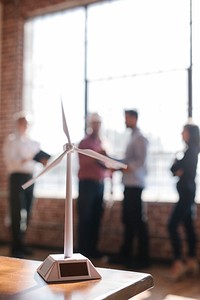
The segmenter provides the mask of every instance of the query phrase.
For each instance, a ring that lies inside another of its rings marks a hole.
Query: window
[[[67,119],[72,141],[75,143],[79,141],[83,134],[84,122],[84,38],[85,13],[84,9],[76,9],[48,16],[36,18],[28,21],[25,26],[25,58],[24,103],[25,109],[31,112],[34,117],[32,129],[31,133],[34,138],[40,141],[41,147],[43,149],[52,155],[52,160],[56,158],[63,150],[63,146],[67,141],[62,129],[61,108],[61,97],[64,104]],[[48,173],[37,181],[35,191],[37,195],[52,197],[63,197],[65,194],[65,159],[61,163]],[[76,174],[77,165],[76,160],[73,164],[73,174]]]
[[[31,110],[34,116],[34,125],[32,131],[32,135],[39,139],[44,150],[54,154],[62,151],[62,145],[66,142],[62,132],[60,109],[60,98],[63,98],[72,140],[77,143],[84,135],[85,82],[87,86],[87,111],[97,111],[103,116],[103,133],[109,142],[109,150],[111,155],[119,157],[123,155],[127,135],[124,124],[123,115],[124,108],[137,108],[139,112],[139,126],[149,139],[148,176],[144,196],[146,200],[161,201],[174,201],[177,196],[175,188],[175,180],[170,173],[169,169],[176,151],[182,149],[181,133],[183,125],[187,122],[188,110],[188,69],[190,62],[190,0],[116,0],[90,5],[86,8],[80,8],[66,11],[61,13],[33,19],[28,21],[25,28],[25,61],[24,104],[27,109]],[[39,180],[36,186],[36,193],[45,195],[48,189],[53,197],[65,194],[65,167],[64,163]],[[122,199],[121,173],[115,172],[111,182],[108,178],[106,182],[106,196]],[[200,26],[199,21],[194,24],[194,98],[199,99],[195,75],[199,67],[197,30]],[[74,154],[73,171],[74,195],[77,196],[77,158]],[[194,100],[194,110],[199,107],[198,100]],[[44,189],[49,181],[49,188]],[[194,17],[199,20],[197,13]],[[197,0],[194,5],[199,5]]]

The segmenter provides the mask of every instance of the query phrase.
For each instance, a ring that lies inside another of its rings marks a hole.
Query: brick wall
[[[2,149],[2,145],[6,135],[12,130],[12,114],[22,108],[22,104],[23,52],[23,29],[24,21],[29,17],[60,10],[74,6],[97,2],[96,0],[11,0],[1,0],[2,6],[2,18],[0,27],[2,30],[0,36],[2,40],[1,44],[0,75],[1,80],[0,101],[0,149]],[[27,243],[31,244],[55,247],[63,247],[64,209],[64,199],[37,199],[34,203],[32,216],[26,239]],[[151,256],[155,258],[171,258],[171,250],[166,229],[167,219],[173,204],[167,203],[152,203],[147,203],[147,208],[149,223]],[[121,209],[120,202],[117,201],[113,203],[106,203],[104,218],[102,223],[99,249],[109,252],[117,252],[121,244],[122,230],[120,217]],[[5,173],[5,166],[0,158],[0,240],[6,242],[10,241],[9,229],[5,224],[5,219],[7,212],[7,179]],[[200,208],[198,204],[196,224],[198,239],[198,256],[200,260],[200,221],[198,217],[200,214]],[[76,247],[76,201],[74,201],[74,244]]]
[[[35,199],[33,206],[32,215],[26,237],[26,243],[32,245],[54,248],[62,248],[64,243],[64,199]],[[154,203],[150,202],[146,203],[150,238],[150,249],[151,257],[155,259],[171,259],[172,257],[171,247],[168,236],[167,227],[167,221],[174,203]],[[121,202],[119,201],[110,202],[106,201],[104,214],[101,227],[101,231],[99,243],[99,250],[110,253],[117,253],[120,247],[122,241],[123,229],[121,221]],[[7,209],[7,202],[5,198],[0,208],[0,241],[9,242],[9,228],[5,224],[5,217]],[[197,232],[198,242],[197,251],[198,249],[198,257],[200,260],[200,219],[197,218],[200,214],[200,206],[197,206],[197,212],[195,222]],[[76,200],[73,200],[74,212],[73,216],[74,222],[74,248],[76,248],[76,242],[77,238],[76,229],[77,223],[76,204]],[[180,228],[183,241],[183,247],[186,254],[186,247],[184,231]]]

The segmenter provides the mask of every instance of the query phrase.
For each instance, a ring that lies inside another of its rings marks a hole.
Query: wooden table
[[[151,275],[144,273],[126,271],[102,268],[96,268],[101,275],[102,279],[77,282],[71,282],[47,284],[37,272],[37,269],[41,262],[32,260],[18,259],[8,257],[0,256],[0,300],[42,300],[40,299],[49,300],[99,300],[104,299],[123,300],[128,299],[152,287],[153,287],[153,279]]]

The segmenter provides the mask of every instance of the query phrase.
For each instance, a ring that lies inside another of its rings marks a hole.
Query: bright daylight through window
[[[98,111],[103,118],[103,134],[105,135],[109,153],[114,157],[122,157],[127,137],[124,121],[124,108],[136,108],[139,112],[139,126],[145,133],[149,141],[148,171],[147,186],[144,192],[144,199],[150,201],[172,201],[176,200],[175,180],[170,173],[169,169],[177,151],[182,149],[181,131],[188,118],[188,70],[190,63],[190,0],[118,0],[103,2],[79,8],[64,11],[28,20],[25,25],[24,95],[24,107],[33,114],[32,136],[40,141],[42,148],[53,155],[53,159],[62,152],[63,145],[66,141],[62,130],[60,106],[60,98],[64,103],[67,120],[73,142],[77,144],[84,135],[85,111],[85,106],[89,112]],[[37,181],[35,191],[37,196],[52,197],[65,197],[65,161]],[[193,4],[193,65],[194,69],[193,82],[193,114],[195,123],[200,124],[198,113],[200,109],[199,104],[200,93],[197,81],[200,68],[199,50],[200,46],[197,37],[197,28],[200,29],[200,6],[197,0]],[[122,199],[121,172],[115,172],[112,179],[107,179],[105,197],[109,199]],[[73,169],[73,194],[77,197],[77,175],[78,165],[77,158],[74,154]],[[199,189],[197,189],[197,201],[199,198]]]

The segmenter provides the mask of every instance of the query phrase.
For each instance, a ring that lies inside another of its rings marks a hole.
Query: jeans
[[[123,242],[121,250],[121,255],[129,260],[131,258],[133,245],[133,241],[137,236],[138,244],[138,261],[147,263],[149,260],[149,241],[147,224],[143,210],[143,206],[141,196],[143,188],[137,187],[125,187],[124,192],[124,199],[122,203],[123,207],[122,208],[122,221],[124,225],[124,233]]]
[[[83,180],[79,180],[79,194],[77,206],[78,210],[78,251],[82,254],[89,257],[95,256],[97,253],[97,246],[99,238],[100,225],[103,212],[103,201],[104,185],[103,181]]]
[[[195,189],[186,188],[182,187],[178,187],[179,201],[176,203],[168,222],[168,230],[170,237],[172,247],[174,256],[174,259],[182,259],[182,250],[181,239],[178,230],[179,225],[182,224],[184,227],[187,239],[188,251],[188,256],[193,257],[196,255],[196,239],[193,221],[193,215],[195,203],[194,204],[195,193]]]
[[[21,185],[25,183],[27,181],[32,178],[32,175],[19,173],[14,173],[10,175],[9,184],[9,198],[10,210],[11,224],[12,246],[12,251],[13,253],[22,251],[23,245],[23,241],[24,231],[22,231],[21,226],[21,210],[23,209],[26,211],[27,215],[27,224],[29,220],[32,205],[33,195],[33,191],[34,185],[31,186],[25,190],[22,189]]]

